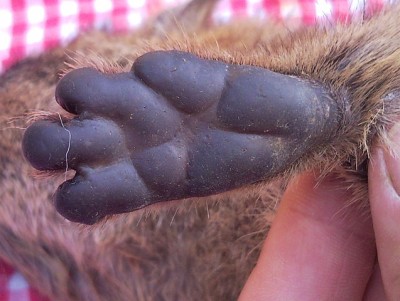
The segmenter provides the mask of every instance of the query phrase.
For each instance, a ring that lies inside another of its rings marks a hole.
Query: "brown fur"
[[[198,30],[194,33],[187,33],[181,28],[165,36],[146,27],[135,35],[112,37],[99,32],[79,38],[65,50],[57,49],[39,58],[25,60],[3,75],[0,82],[0,114],[1,130],[0,151],[0,190],[2,194],[0,206],[0,256],[18,268],[36,288],[55,300],[233,300],[238,294],[256,259],[284,185],[282,181],[252,187],[193,202],[188,200],[181,209],[164,208],[156,215],[146,211],[122,215],[91,229],[83,228],[62,219],[55,211],[50,201],[54,190],[65,175],[40,181],[32,179],[31,170],[23,160],[19,143],[23,132],[19,123],[7,124],[10,118],[35,110],[59,111],[53,99],[54,89],[60,71],[64,68],[63,61],[67,60],[69,68],[90,65],[109,73],[129,68],[131,61],[144,52],[155,49],[180,49],[193,52],[203,57],[222,60],[234,63],[262,66],[278,72],[310,78],[329,88],[342,109],[341,128],[329,145],[317,150],[286,173],[285,177],[311,167],[340,174],[354,194],[354,201],[366,200],[365,165],[372,139],[378,137],[387,144],[386,131],[398,119],[400,78],[400,29],[399,8],[394,7],[377,17],[347,25],[324,28],[314,28],[292,32],[276,26],[247,22],[216,28],[211,31]]]

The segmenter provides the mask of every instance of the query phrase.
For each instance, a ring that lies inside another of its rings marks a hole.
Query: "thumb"
[[[400,300],[400,199],[399,195],[400,191],[400,126],[396,125],[390,132],[390,139],[392,140],[393,154],[388,151],[378,147],[374,149],[369,169],[369,189],[371,208],[371,212],[376,239],[379,265],[380,265],[382,279],[386,295],[389,300]]]
[[[248,300],[254,301],[259,300],[361,300],[373,267],[376,254],[374,238],[371,221],[367,218],[354,206],[349,206],[350,192],[344,188],[341,182],[332,177],[328,177],[317,184],[318,177],[310,173],[302,175],[290,184],[284,195],[276,217],[264,245],[257,264],[244,287],[239,300],[243,301]]]

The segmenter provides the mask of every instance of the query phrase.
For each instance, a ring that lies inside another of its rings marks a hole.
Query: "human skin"
[[[355,206],[343,207],[343,203],[350,198],[349,192],[342,188],[340,180],[330,177],[318,182],[318,176],[312,173],[302,174],[290,184],[283,198],[282,203],[256,266],[243,289],[239,300],[396,300],[400,297],[399,270],[400,233],[398,229],[398,221],[400,217],[400,198],[398,192],[400,188],[400,161],[396,156],[400,150],[395,142],[392,153],[377,145],[372,150],[372,155],[369,167],[369,193],[371,209],[371,216],[366,216]],[[390,133],[391,140],[400,141],[399,128],[395,126]]]

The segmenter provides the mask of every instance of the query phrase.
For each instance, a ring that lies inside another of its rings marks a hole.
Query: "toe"
[[[52,170],[65,169],[67,165],[72,168],[74,168],[83,163],[88,165],[95,164],[103,164],[117,159],[124,154],[124,139],[119,130],[112,122],[101,119],[87,120],[81,120],[75,119],[65,124],[57,122],[46,120],[36,122],[29,127],[26,131],[22,142],[22,146],[25,157],[31,164],[35,168],[39,170]]]
[[[135,74],[153,89],[157,91],[169,99],[174,106],[187,113],[197,113],[203,111],[219,100],[224,86],[224,81],[228,68],[227,64],[220,62],[202,59],[192,54],[178,51],[154,51],[146,54],[137,59],[134,64],[133,69]]]
[[[59,124],[51,121],[44,120],[38,121],[33,124],[25,131],[22,143],[23,152],[25,157],[33,167],[39,170],[55,170],[64,168],[66,154],[69,148],[69,141],[70,137],[68,132]]]
[[[80,170],[73,179],[63,183],[56,192],[55,203],[58,212],[66,218],[72,221],[87,224],[93,224],[107,215],[132,211],[146,206],[152,198],[151,194],[133,167],[129,162],[122,162],[117,164],[101,168]]]

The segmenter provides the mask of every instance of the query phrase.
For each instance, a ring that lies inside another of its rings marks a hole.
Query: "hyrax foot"
[[[279,74],[257,67],[232,65],[221,62],[201,59],[191,54],[177,51],[150,52],[137,59],[132,68],[131,72],[109,75],[87,68],[75,70],[63,77],[56,88],[56,100],[66,110],[78,116],[66,123],[44,120],[36,122],[27,129],[23,141],[24,155],[34,167],[41,170],[65,169],[67,165],[76,171],[75,177],[59,186],[55,199],[56,207],[61,214],[73,221],[91,224],[107,215],[135,210],[157,202],[214,194],[270,178],[286,169],[303,155],[319,145],[327,142],[337,126],[336,105],[325,90],[315,83],[289,76]]]

